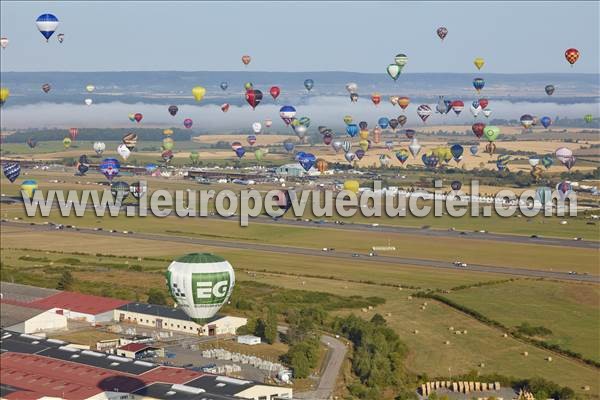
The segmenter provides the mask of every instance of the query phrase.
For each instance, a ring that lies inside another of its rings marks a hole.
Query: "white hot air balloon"
[[[227,301],[231,295],[235,284],[235,276],[233,268],[229,262],[219,256],[207,253],[191,253],[176,259],[169,266],[167,272],[167,286],[172,297],[180,309],[196,322],[206,321],[213,317]]]
[[[104,142],[94,142],[93,146],[93,150],[95,151],[97,155],[101,155],[104,151],[106,147],[106,146]]]
[[[305,137],[306,135],[307,130],[306,126],[302,125],[296,125],[298,126],[293,126],[293,129],[297,136],[301,139]]]
[[[120,144],[117,148],[117,153],[124,159],[122,160],[127,160],[129,157],[131,153],[131,152],[128,147],[124,144]]]
[[[266,119],[264,122],[264,124],[266,128],[270,128],[272,125],[273,121],[270,119]]]
[[[482,110],[483,113],[486,118],[490,116],[492,112],[493,111],[489,108],[486,108]]]
[[[0,38],[0,47],[3,49],[7,48],[7,47],[9,43],[9,39],[5,37],[1,37],[3,38]]]
[[[357,93],[358,89],[358,85],[356,83],[352,82],[351,82],[347,84],[346,83],[345,87],[347,91],[351,94]]]
[[[262,124],[259,122],[254,122],[252,125],[253,132],[256,134],[260,134],[260,133],[262,130]]]
[[[92,105],[93,101],[91,98],[86,98],[84,101],[85,105],[89,106]]]
[[[408,147],[409,147],[409,150],[413,156],[414,158],[419,153],[421,149],[421,145],[418,142],[416,138],[413,138],[410,143]]]

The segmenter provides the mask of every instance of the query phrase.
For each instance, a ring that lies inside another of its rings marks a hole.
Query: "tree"
[[[62,273],[61,277],[58,282],[56,288],[59,290],[69,290],[71,289],[74,282],[74,279],[70,271],[66,270]]]
[[[155,288],[151,288],[148,292],[148,297],[147,301],[149,304],[162,305],[167,305],[167,299],[163,291],[159,289]]]
[[[273,307],[269,307],[267,312],[267,316],[265,321],[264,332],[264,338],[267,343],[272,344],[276,342],[278,333],[277,332],[277,315]]]

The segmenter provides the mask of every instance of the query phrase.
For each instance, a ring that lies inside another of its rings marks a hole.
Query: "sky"
[[[484,71],[490,73],[519,73],[558,72],[600,73],[600,3],[596,1],[526,2],[373,2],[255,2],[245,1],[231,2],[121,1],[87,2],[1,1],[0,35],[10,40],[9,47],[0,53],[2,71],[111,71],[164,70],[197,71],[205,70],[312,71],[382,72],[398,53],[405,53],[409,59],[404,72],[474,72],[473,59],[482,56],[486,61]],[[34,25],[37,15],[52,12],[61,22],[57,32],[65,33],[65,41],[60,45],[54,36],[48,44]],[[578,48],[582,56],[573,68],[564,59],[565,50],[571,47]],[[438,26],[446,26],[449,32],[444,43],[436,36]],[[251,64],[244,68],[240,57],[245,54],[253,56]]]

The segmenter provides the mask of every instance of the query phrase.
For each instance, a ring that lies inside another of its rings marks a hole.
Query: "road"
[[[333,251],[325,252],[320,249],[313,249],[274,245],[221,240],[143,233],[132,233],[126,234],[119,232],[99,231],[89,228],[78,228],[77,233],[116,237],[123,237],[166,242],[187,243],[213,247],[230,248],[238,250],[242,249],[293,255],[314,256],[339,259],[355,262],[375,262],[382,264],[435,268],[457,270],[458,268],[451,264],[452,260],[444,261],[380,255],[372,257],[363,254],[358,257],[354,257],[355,253],[339,251]],[[545,278],[575,281],[600,283],[600,276],[595,275],[573,274],[562,272],[511,267],[476,264],[471,264],[459,270],[481,272],[538,278]],[[57,234],[64,232],[76,232],[71,229],[55,230],[53,226],[47,225],[33,225],[10,221],[2,222],[2,226],[15,226],[36,231],[51,231]]]
[[[322,372],[316,389],[311,391],[296,393],[294,395],[294,399],[321,400],[326,400],[330,399],[333,392],[335,390],[337,378],[339,375],[347,350],[345,343],[340,340],[326,334],[322,334],[320,338],[321,343],[328,347],[328,353],[325,360],[325,365],[322,369]],[[278,326],[278,331],[282,333],[287,333],[287,326]]]

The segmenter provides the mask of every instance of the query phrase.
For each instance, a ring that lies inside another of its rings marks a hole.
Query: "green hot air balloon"
[[[197,164],[199,160],[199,153],[196,151],[192,151],[189,157],[191,161],[193,164]]]
[[[251,82],[246,82],[244,85],[244,89],[248,91],[248,90],[252,90],[253,88],[253,83]]]
[[[264,156],[265,152],[261,149],[257,149],[254,153],[255,157],[258,162],[261,162]]]
[[[399,66],[401,69],[407,64],[408,58],[406,55],[401,53],[402,54],[397,54],[394,59],[395,64]]]
[[[486,126],[484,129],[484,137],[490,142],[491,142],[495,141],[498,137],[500,133],[500,131],[499,127],[495,126]]]
[[[168,290],[180,309],[196,322],[203,322],[212,318],[227,301],[231,295],[235,284],[235,275],[232,265],[220,256],[207,253],[191,253],[176,259],[169,266],[166,274]]]
[[[593,117],[592,114],[586,114],[584,117],[584,121],[587,123],[591,123],[593,121]]]
[[[163,140],[162,146],[164,150],[172,150],[174,146],[174,142],[172,138],[168,137],[164,139]]]

